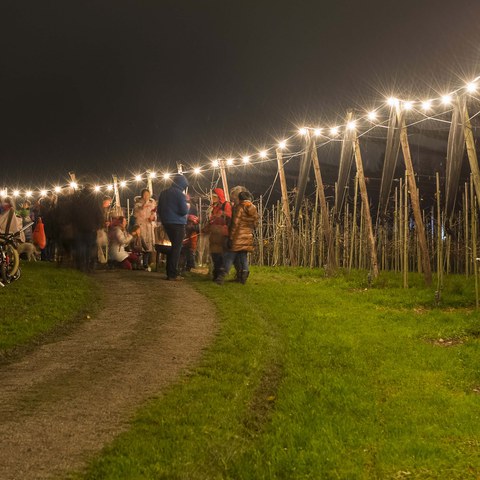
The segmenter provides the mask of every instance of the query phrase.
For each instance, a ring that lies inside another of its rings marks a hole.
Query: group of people
[[[47,243],[42,247],[42,259],[47,260],[59,259],[70,252],[76,267],[84,271],[92,270],[96,262],[115,264],[125,269],[142,269],[150,271],[156,244],[163,242],[166,255],[166,280],[177,281],[184,279],[181,272],[195,268],[195,255],[200,231],[209,235],[209,244],[213,267],[213,281],[222,285],[233,264],[236,270],[236,280],[244,284],[249,276],[248,255],[254,248],[254,229],[258,221],[258,214],[250,193],[243,187],[234,187],[230,193],[230,201],[226,201],[224,190],[216,187],[211,193],[211,201],[205,224],[201,230],[197,209],[191,204],[187,192],[188,182],[184,174],[171,175],[171,185],[162,191],[156,201],[148,189],[143,189],[135,201],[133,211],[129,222],[121,209],[112,206],[112,197],[105,196],[100,203],[92,188],[87,185],[81,189],[56,196],[51,194],[39,200],[33,209],[27,199],[15,212],[15,217],[20,224],[43,221]],[[1,201],[0,216],[15,207],[11,199],[6,198]],[[26,234],[26,241],[31,241],[31,230]],[[162,232],[159,236],[159,224]]]
[[[236,272],[235,281],[245,284],[249,275],[248,253],[254,251],[254,237],[253,232],[258,222],[258,215],[256,207],[252,202],[252,196],[245,187],[237,186],[230,191],[230,202],[226,202],[224,190],[216,187],[212,192],[210,211],[207,225],[204,227],[204,232],[209,233],[209,244],[213,267],[213,280],[218,284],[223,284],[233,264]]]

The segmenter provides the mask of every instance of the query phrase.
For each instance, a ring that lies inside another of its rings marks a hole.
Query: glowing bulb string
[[[474,94],[479,87],[477,83],[480,79],[479,75],[465,85],[443,95],[425,100],[407,100],[391,97],[386,102],[390,107],[397,106],[401,107],[406,111],[412,111],[425,117],[409,124],[406,128],[429,120],[447,123],[452,123],[447,120],[436,118],[451,112],[451,109],[439,113],[433,116],[423,113],[429,110],[441,105],[447,106],[451,104],[453,96],[460,93],[468,95],[475,100],[479,100]],[[324,137],[329,139],[317,148],[319,148],[333,141],[342,141],[341,134],[350,129],[358,130],[358,124],[368,120],[373,125],[365,131],[359,133],[358,137],[366,135],[373,129],[380,126],[384,128],[385,121],[380,123],[374,123],[379,114],[383,112],[385,106],[384,104],[363,115],[359,116],[349,124],[340,125],[330,128],[328,136],[323,133],[325,129],[318,127],[301,127],[300,132],[301,136],[311,132],[317,137]],[[235,162],[241,161],[244,166],[273,160],[268,157],[272,149],[279,148],[286,149],[289,142],[297,135],[293,135],[278,143],[277,147],[273,146],[258,153],[235,158],[226,159],[228,168],[240,166]],[[49,189],[45,188],[25,189],[16,188],[11,191],[13,196],[18,197],[24,191],[24,198],[33,197],[36,192],[42,197],[49,192],[61,193],[63,187],[57,186]],[[211,170],[214,172],[219,165],[214,161],[209,166],[195,167],[184,171],[184,174],[193,174],[198,175]],[[146,179],[144,175],[149,175],[152,180],[158,177],[156,172],[147,171],[142,174],[136,174],[133,179],[138,183]],[[111,193],[114,189],[112,183],[102,185],[95,185],[94,190],[98,192],[104,190]],[[123,179],[117,184],[123,189],[134,181]],[[0,196],[7,196],[11,190],[3,188],[0,192]],[[74,189],[79,188],[75,182],[70,182],[68,186]],[[168,180],[172,173],[167,172],[163,174],[164,180]],[[423,112],[414,107],[419,104],[422,106]],[[470,117],[472,119],[479,115],[480,111]],[[251,160],[256,156],[260,158]],[[290,155],[291,160],[295,155]]]

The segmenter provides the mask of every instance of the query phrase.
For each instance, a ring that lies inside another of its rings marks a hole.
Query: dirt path
[[[143,272],[100,272],[96,274],[105,296],[105,305],[99,313],[56,342],[44,345],[12,364],[0,367],[0,479],[42,479],[81,467],[90,456],[125,428],[137,407],[150,397],[162,392],[178,378],[179,374],[199,359],[203,348],[209,344],[216,331],[215,313],[211,304],[188,285],[188,280],[183,282],[169,282],[162,280],[158,274]]]

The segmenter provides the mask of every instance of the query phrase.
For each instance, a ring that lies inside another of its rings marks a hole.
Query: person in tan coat
[[[233,263],[237,261],[240,268],[239,275],[240,279],[240,283],[245,284],[249,275],[248,253],[254,251],[254,238],[253,231],[258,222],[258,213],[256,208],[252,201],[252,195],[247,191],[238,193],[239,203],[234,207],[231,224],[229,232],[229,239],[228,243],[229,249],[224,255],[224,262],[225,276],[227,276]],[[222,275],[217,283],[222,283],[224,279]]]

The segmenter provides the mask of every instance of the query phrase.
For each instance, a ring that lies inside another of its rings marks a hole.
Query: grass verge
[[[222,288],[202,278],[193,278],[192,283],[216,304],[221,321],[220,333],[199,367],[161,398],[155,399],[139,412],[129,431],[121,435],[96,458],[80,476],[90,479],[247,479],[280,478],[290,479],[479,478],[480,414],[480,315],[472,309],[474,297],[472,281],[459,277],[450,277],[444,289],[442,308],[434,308],[434,291],[424,287],[421,278],[411,275],[409,290],[400,289],[401,278],[385,274],[369,289],[366,273],[324,278],[320,270],[284,269],[254,269],[246,286],[228,282]]]
[[[46,335],[80,318],[94,308],[95,300],[98,299],[94,283],[92,279],[74,270],[58,268],[53,264],[41,262],[35,263],[21,263],[22,275],[19,280],[0,289],[0,359],[8,357],[12,354],[13,349],[24,348],[38,341]]]

